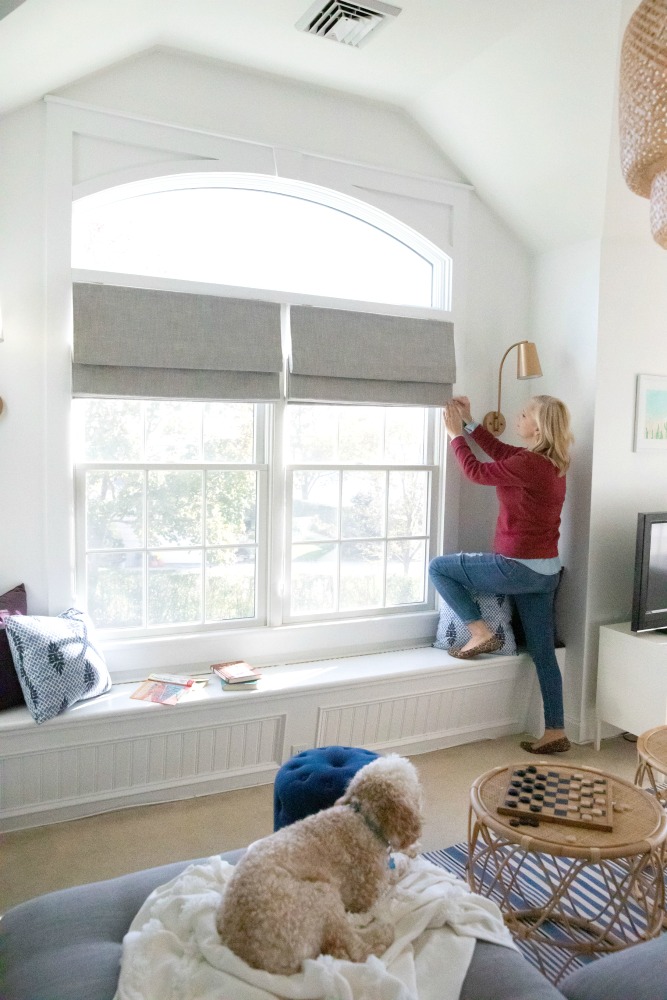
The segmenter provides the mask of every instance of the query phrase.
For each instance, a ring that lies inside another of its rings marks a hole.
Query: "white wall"
[[[667,254],[650,238],[649,203],[629,192],[621,174],[617,116],[618,94],[612,96],[613,117],[604,202],[604,226],[600,239],[539,256],[535,263],[533,314],[536,333],[550,378],[544,389],[564,398],[572,410],[576,439],[565,510],[562,551],[566,570],[558,618],[567,648],[565,672],[566,715],[569,731],[584,740],[593,738],[594,729],[599,625],[630,620],[637,512],[665,509],[667,501],[667,455],[632,451],[637,374],[667,374],[667,338],[664,331],[667,312]],[[622,19],[624,25],[636,7],[635,0],[625,0]]]
[[[5,343],[0,345],[6,413],[0,421],[0,447],[8,486],[0,493],[0,516],[9,529],[3,537],[0,589],[26,582],[31,612],[56,614],[67,604],[71,590],[69,520],[54,539],[52,511],[70,507],[69,479],[59,471],[68,468],[67,425],[58,415],[67,394],[68,246],[67,220],[72,182],[110,177],[130,165],[203,159],[234,163],[233,169],[242,169],[243,145],[219,137],[239,136],[253,143],[265,170],[348,190],[415,226],[441,246],[453,245],[459,262],[455,280],[455,312],[460,386],[477,398],[481,411],[493,406],[495,373],[504,348],[526,330],[529,277],[528,259],[519,244],[466,188],[460,188],[456,219],[465,221],[467,201],[471,202],[470,242],[442,198],[442,183],[459,175],[403,113],[385,105],[357,100],[174,53],[158,52],[134,59],[67,89],[62,95],[90,107],[96,105],[121,113],[122,138],[105,133],[100,114],[68,105],[62,113],[86,122],[85,136],[76,138],[73,151],[64,147],[57,114],[50,114],[46,128],[42,103],[8,117],[0,125],[3,153],[0,192],[0,290],[5,318]],[[465,517],[466,538],[489,537],[494,512],[482,506]],[[158,122],[185,126],[169,145]]]
[[[637,512],[666,509],[667,503],[667,455],[632,450],[637,374],[667,375],[667,339],[664,320],[667,315],[667,253],[654,242],[650,234],[648,201],[631,193],[624,182],[620,166],[619,133],[617,119],[618,97],[615,93],[605,205],[605,219],[599,266],[599,307],[592,446],[589,544],[585,626],[583,635],[582,732],[589,739],[593,734],[599,625],[630,620],[631,613]],[[626,23],[637,6],[634,0],[624,0],[622,22]]]
[[[506,227],[476,198],[470,208],[468,268],[466,277],[468,288],[465,333],[457,342],[457,362],[459,370],[456,391],[469,396],[474,416],[480,421],[487,411],[496,410],[498,371],[503,354],[512,343],[529,337],[530,256]],[[491,548],[498,507],[494,488],[479,487],[463,478],[455,467],[460,484],[460,518],[457,551],[485,551]],[[525,386],[538,384],[517,382],[516,376],[516,351],[509,355],[503,368],[502,395],[501,405],[508,424],[503,440],[515,444],[521,443],[514,433],[512,417],[526,397]]]
[[[0,420],[0,466],[3,470],[0,494],[0,522],[3,526],[0,567],[0,587],[2,591],[24,581],[42,608],[45,604],[47,592],[45,521],[45,344],[44,336],[45,294],[44,248],[45,226],[43,190],[45,117],[43,105],[36,105],[18,112],[2,124],[0,135],[0,293],[4,340],[0,345],[0,391],[5,405]]]
[[[211,132],[363,163],[380,164],[393,170],[455,180],[463,179],[434,143],[403,111],[394,107],[277,77],[253,72],[205,58],[189,56],[170,50],[155,50],[127,60],[56,92],[60,95],[98,107],[140,116],[148,120],[165,121]]]
[[[532,310],[534,338],[538,347],[545,377],[531,384],[535,393],[547,393],[563,399],[570,409],[575,440],[571,466],[567,478],[567,495],[562,518],[560,550],[564,573],[557,604],[557,624],[560,637],[566,644],[564,687],[566,727],[575,738],[581,737],[583,712],[591,709],[591,700],[582,705],[585,676],[584,672],[588,573],[588,544],[592,463],[593,420],[595,407],[600,241],[587,241],[537,256],[534,262]]]

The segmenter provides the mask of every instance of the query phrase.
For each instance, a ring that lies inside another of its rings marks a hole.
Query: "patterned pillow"
[[[56,617],[18,615],[6,618],[6,630],[16,670],[28,708],[37,723],[41,723],[58,715],[77,702],[94,697],[109,690],[111,681],[103,655],[98,646],[92,621],[85,613],[72,608]]]
[[[511,622],[513,607],[513,600],[508,595],[482,594],[471,590],[471,595],[479,604],[482,618],[497,637],[503,640],[503,644],[497,652],[497,655],[517,655],[517,647]],[[470,639],[469,629],[449,606],[444,601],[441,606],[437,631],[434,647],[447,650],[453,647],[461,647]]]

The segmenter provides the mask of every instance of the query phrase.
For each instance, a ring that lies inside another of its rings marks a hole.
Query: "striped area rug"
[[[557,945],[566,938],[564,929],[556,924],[547,922],[542,927],[544,937],[549,939],[549,944],[526,942],[517,937],[516,942],[524,957],[544,974],[552,983],[556,983],[570,972],[594,960],[590,955],[572,955],[570,950]],[[530,856],[524,858],[516,884],[517,892],[510,897],[513,906],[520,908],[544,906],[543,901],[550,896],[549,883],[558,883],[559,875],[556,864],[562,865],[566,858],[553,859],[542,853],[539,864],[533,862]],[[606,867],[612,869],[610,882],[608,869],[605,881],[595,866],[588,867],[572,883],[569,894],[575,912],[591,921],[614,904],[609,892],[613,895],[613,867],[619,867],[608,862]],[[445,849],[423,853],[423,857],[467,882],[468,847],[464,842]],[[620,917],[626,931],[632,934],[645,925],[644,913],[630,902],[625,913]],[[573,932],[581,943],[592,940],[583,927]],[[573,934],[571,928],[566,935],[571,942]]]

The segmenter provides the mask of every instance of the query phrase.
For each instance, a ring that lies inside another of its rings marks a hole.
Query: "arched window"
[[[449,309],[452,261],[424,238],[395,219],[365,203],[330,190],[283,180],[256,176],[205,173],[132,182],[78,199],[73,206],[72,266],[77,268],[300,293],[354,300]]]
[[[77,550],[77,592],[99,626],[113,634],[157,634],[234,626],[264,626],[425,610],[434,604],[426,570],[436,542],[439,511],[439,422],[432,406],[286,402],[283,379],[280,393],[266,403],[240,398],[141,397],[137,392],[88,393],[74,401]],[[416,311],[448,308],[451,295],[451,259],[427,240],[388,214],[334,191],[260,175],[194,173],[132,182],[79,198],[73,205],[72,264],[79,281],[126,284],[182,290],[192,287],[268,290],[275,300],[296,295],[308,304],[369,302]]]

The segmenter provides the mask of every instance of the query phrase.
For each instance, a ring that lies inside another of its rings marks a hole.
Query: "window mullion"
[[[272,411],[271,431],[267,443],[270,447],[269,462],[269,501],[270,519],[268,525],[268,539],[267,544],[268,562],[264,592],[267,596],[266,620],[269,626],[280,626],[288,614],[289,595],[285,586],[285,574],[288,556],[287,551],[286,473],[284,455],[284,429],[286,404],[283,399],[273,404]]]

